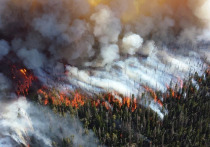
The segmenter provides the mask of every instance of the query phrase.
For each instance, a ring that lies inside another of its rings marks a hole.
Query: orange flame
[[[59,105],[59,106],[64,104],[66,106],[71,106],[77,109],[78,108],[81,106],[82,106],[89,100],[91,100],[92,106],[96,106],[97,108],[100,104],[103,105],[107,110],[111,110],[109,109],[112,108],[114,103],[117,103],[119,108],[121,108],[122,105],[126,105],[129,109],[131,107],[132,112],[136,110],[137,108],[137,101],[135,97],[132,102],[131,100],[132,99],[128,97],[122,98],[122,103],[120,99],[115,97],[117,94],[115,96],[109,93],[108,95],[105,95],[105,98],[93,100],[85,98],[86,97],[77,92],[74,93],[72,99],[65,93],[68,93],[68,90],[67,92],[63,92],[53,91],[46,88],[42,88],[37,91],[37,93],[41,96],[43,100],[43,104],[45,105],[49,104],[50,100],[49,102],[50,99],[53,105]]]
[[[49,100],[52,100],[52,104],[56,105],[60,105],[64,104],[66,106],[70,106],[70,105],[75,108],[79,108],[79,106],[82,106],[86,103],[84,102],[85,98],[83,96],[78,93],[75,93],[73,99],[70,99],[70,96],[66,95],[65,92],[62,92],[58,93],[60,92],[51,91],[47,89],[45,91],[42,89],[40,89],[36,92],[40,95],[41,95],[44,100],[43,102],[45,106],[46,105],[49,103]]]
[[[166,98],[169,98],[170,96],[170,92],[171,94],[172,99],[173,98],[177,98],[180,99],[180,97],[179,93],[176,92],[166,84],[166,86],[168,90],[167,95],[166,93]],[[182,85],[180,88],[183,87],[183,83],[182,79],[181,81],[182,81],[180,85]]]
[[[132,112],[134,112],[137,108],[137,100],[135,98],[132,106]]]
[[[163,104],[159,99],[158,99],[156,94],[155,91],[154,91],[150,88],[146,86],[142,86],[144,87],[146,91],[150,92],[150,93],[156,103],[157,102],[162,108]],[[167,88],[169,88],[169,87],[166,83]]]
[[[135,97],[132,102],[130,97],[124,97],[123,96],[122,101],[119,99],[121,97],[118,95],[119,94],[115,92],[114,95],[110,94],[108,94],[108,101],[112,106],[112,103],[117,103],[119,106],[120,108],[122,105],[126,105],[129,109],[131,107],[132,112],[136,110],[137,108],[137,101]],[[118,98],[116,97],[120,97]]]
[[[22,94],[25,95],[23,96],[28,95],[29,88],[32,86],[32,82],[36,79],[33,75],[24,68],[22,69],[17,69],[16,66],[13,66],[12,69],[13,79],[16,80],[17,85],[17,89],[16,91],[18,95]]]
[[[23,75],[27,76],[26,75],[27,70],[25,69],[21,69],[19,70]]]
[[[151,96],[153,97],[155,102],[157,102],[157,96],[155,92],[150,88],[146,86],[142,86],[144,87],[146,91],[150,92]]]
[[[162,107],[163,105],[163,103],[159,100],[157,101],[160,106]]]
[[[123,100],[123,104],[126,104],[129,109],[130,106],[130,98],[129,97],[125,97]]]
[[[110,108],[108,104],[106,104],[108,103],[104,101],[103,103],[102,101],[102,105],[106,107],[107,110],[110,110]]]

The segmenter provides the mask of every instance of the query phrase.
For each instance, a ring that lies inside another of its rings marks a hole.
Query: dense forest
[[[76,103],[71,101],[71,96],[65,98],[60,97],[66,101],[60,102],[56,102],[56,98],[50,99],[48,97],[46,102],[46,96],[44,91],[39,93],[39,103],[47,105],[56,113],[64,116],[69,113],[73,117],[79,118],[85,129],[83,133],[88,134],[91,129],[98,138],[101,146],[208,146],[210,142],[210,72],[208,69],[201,77],[196,73],[189,78],[189,80],[183,82],[183,86],[180,87],[177,85],[172,88],[168,88],[166,92],[163,93],[159,91],[154,92],[150,90],[142,94],[140,98],[134,98],[134,95],[129,99],[120,95],[122,101],[110,94],[100,94],[91,99],[83,97],[76,92],[72,95],[77,95],[77,100],[82,102]],[[140,106],[139,102],[141,99],[155,96],[157,103],[161,101],[162,112],[164,112],[164,117],[162,120],[157,113],[142,104]],[[73,146],[73,142],[74,136],[64,138],[62,142],[53,142],[53,146],[62,146],[64,147]],[[67,105],[66,103],[72,104],[74,105]]]

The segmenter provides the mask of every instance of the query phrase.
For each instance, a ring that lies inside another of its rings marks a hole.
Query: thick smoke
[[[144,90],[145,85],[164,92],[172,80],[172,86],[181,79],[188,78],[189,74],[197,72],[201,75],[210,63],[210,0],[138,0],[0,0],[0,63],[15,63],[22,64],[34,72],[41,82],[47,85],[54,83],[59,85],[64,81],[51,80],[51,83],[46,83],[47,79],[59,75],[64,75],[65,70],[66,72],[64,79],[65,83],[71,87],[81,88],[90,93],[110,91],[116,91],[122,94],[129,95],[134,94],[137,98]],[[8,75],[0,74],[0,86],[1,97],[16,97],[11,94],[12,89],[12,85],[8,84],[11,79]],[[11,138],[4,134],[4,136],[0,143],[9,141],[11,143],[17,142],[16,136]],[[21,100],[10,104],[12,105],[22,103],[28,108],[28,102]],[[155,111],[160,112],[153,104],[149,106]],[[19,137],[23,138],[22,143],[26,141],[22,132]],[[17,111],[6,110],[14,115]],[[33,122],[31,126],[37,128]],[[34,113],[39,114],[35,109]],[[1,73],[6,73],[2,69]],[[27,110],[28,115],[31,110]],[[26,126],[21,126],[24,130]],[[35,120],[38,118],[31,118]]]
[[[95,23],[94,30],[94,36],[99,38],[98,40],[101,44],[116,43],[118,42],[118,38],[121,31],[121,24],[119,18],[115,17],[113,13],[109,8],[105,7],[98,7],[98,12],[94,13],[91,17],[91,21],[92,19]]]
[[[187,0],[174,2],[171,0],[160,0],[151,2],[147,2],[142,0],[136,1],[132,0],[122,2],[118,0],[107,2],[103,6],[104,0],[98,2],[83,0],[77,1],[73,0],[69,1],[65,0],[60,1],[54,0],[35,0],[29,1],[5,0],[1,2],[0,13],[1,35],[4,40],[9,42],[1,41],[2,50],[0,57],[5,56],[9,51],[9,44],[12,44],[12,49],[24,62],[27,67],[31,69],[42,68],[49,66],[53,67],[56,62],[64,61],[72,65],[80,67],[86,65],[93,66],[102,66],[113,63],[113,61],[119,60],[122,55],[135,55],[139,53],[147,56],[153,46],[157,46],[160,51],[164,45],[170,50],[174,44],[179,50],[183,50],[180,46],[186,46],[188,52],[197,47],[198,43],[198,38],[203,39],[199,41],[204,41],[208,39],[203,33],[209,32],[209,19],[208,12],[209,0],[198,2],[191,0]],[[154,45],[148,44],[148,40],[154,41]],[[144,51],[147,47],[149,51]]]
[[[18,50],[17,54],[20,59],[22,59],[23,63],[24,61],[25,66],[29,67],[28,68],[36,70],[37,69],[41,68],[46,60],[44,56],[42,55],[44,54],[42,54],[35,49],[30,49],[30,50],[23,48],[19,50]]]

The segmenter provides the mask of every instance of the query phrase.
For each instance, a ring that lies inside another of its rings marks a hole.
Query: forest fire
[[[105,95],[105,100],[108,100],[109,103],[109,105],[110,103],[112,107],[113,105],[113,103],[117,103],[120,108],[124,105],[126,105],[129,109],[131,106],[132,112],[136,110],[138,103],[137,105],[137,100],[136,98],[124,97],[120,96],[116,93],[112,94],[109,93],[108,95]],[[108,99],[107,98],[108,96]]]
[[[59,92],[55,90],[52,90],[52,91],[46,88],[41,88],[43,89],[39,89],[37,92],[41,97],[42,95],[44,105],[46,105],[50,103],[48,102],[52,102],[53,105],[59,106],[63,105],[67,106],[71,106],[75,108],[79,108],[79,106],[83,106],[85,102],[85,99],[87,99],[80,94],[76,92],[72,95],[68,95],[65,93]],[[71,98],[72,96],[72,100]]]
[[[122,101],[120,101],[117,97],[116,99],[116,95],[109,94],[105,94],[102,99],[87,98],[83,95],[78,92],[67,91],[65,92],[60,92],[56,90],[49,90],[48,88],[44,87],[43,88],[38,90],[37,93],[41,96],[43,104],[45,105],[52,104],[58,106],[64,105],[67,106],[72,106],[72,107],[77,109],[81,106],[90,101],[91,101],[92,105],[97,107],[101,105],[102,105],[108,110],[112,109],[114,104],[118,104],[119,109],[120,108],[124,105],[129,108],[131,107],[132,112],[136,110],[138,105],[137,102],[136,98],[130,99],[132,98],[126,97],[122,98]]]
[[[143,0],[0,0],[0,98],[1,102],[0,121],[0,146],[80,146],[80,141],[82,146],[147,146],[147,142],[152,146],[205,146],[208,142],[206,138],[208,133],[208,113],[209,79],[206,75],[210,73],[210,34],[210,0],[155,0],[151,1]],[[88,144],[92,139],[88,138],[92,134],[98,138],[98,142]],[[69,122],[73,117],[76,128]],[[83,122],[84,131],[78,127]],[[202,126],[199,132],[197,126]],[[186,138],[193,138],[193,140],[186,140]]]
[[[102,100],[98,99],[91,98],[87,98],[83,95],[78,92],[66,91],[61,91],[54,89],[52,89],[47,86],[43,86],[37,90],[37,94],[42,97],[41,98],[41,99],[44,105],[52,104],[58,106],[64,105],[67,106],[72,106],[72,107],[77,109],[81,106],[82,106],[89,100],[91,100],[93,105],[97,106],[102,105],[108,110],[112,109],[115,102],[120,108],[124,105],[129,108],[131,108],[132,112],[136,110],[138,103],[137,105],[137,100],[136,98],[124,97],[120,95],[116,92],[112,94],[111,93],[105,94],[104,95]],[[11,70],[13,79],[17,85],[16,90],[17,95],[22,95],[26,96],[29,94],[29,90],[31,86],[33,86],[34,82],[37,78],[33,75],[31,71],[30,71],[25,68],[18,68],[17,66],[13,65]]]

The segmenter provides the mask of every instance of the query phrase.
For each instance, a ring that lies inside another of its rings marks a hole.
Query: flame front
[[[138,105],[137,102],[136,98],[130,99],[132,98],[127,97],[121,98],[116,98],[120,96],[117,94],[105,94],[103,98],[101,99],[86,98],[85,96],[77,92],[73,92],[69,91],[61,92],[55,90],[51,90],[45,87],[42,87],[44,88],[38,90],[37,93],[42,97],[43,103],[44,105],[48,105],[50,101],[51,101],[53,105],[59,106],[63,105],[67,106],[71,106],[74,108],[78,109],[79,107],[84,105],[85,103],[90,101],[91,99],[92,106],[96,106],[97,107],[101,105],[102,105],[108,110],[112,109],[114,104],[118,104],[118,105],[120,109],[123,105],[129,107],[127,108],[131,108],[132,112],[136,110]]]

